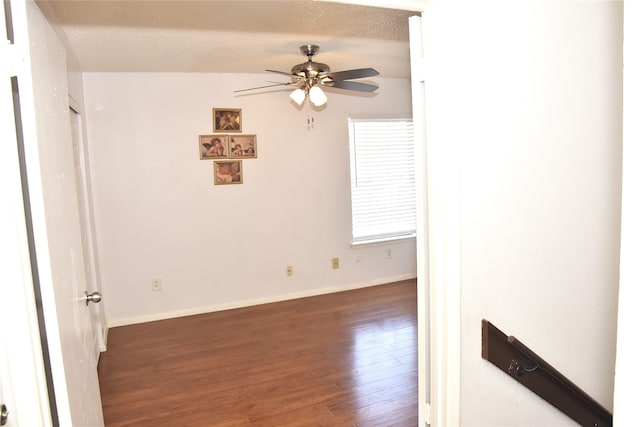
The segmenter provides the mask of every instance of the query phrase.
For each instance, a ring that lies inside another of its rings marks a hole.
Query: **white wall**
[[[459,193],[461,349],[460,376],[460,425],[470,426],[574,425],[571,421],[481,357],[481,319],[486,318],[509,335],[515,335],[611,411],[614,371],[620,222],[621,140],[622,2],[464,2],[464,8],[441,5],[427,11],[427,39],[436,41],[427,49],[434,98],[428,100],[437,110],[429,119],[431,135],[439,137],[438,143],[457,153],[455,163]],[[449,41],[444,50],[441,40]]]
[[[350,247],[349,157],[347,115],[411,115],[410,84],[405,80],[377,79],[381,86],[374,97],[328,92],[329,101],[323,111],[298,110],[288,99],[289,89],[235,97],[231,91],[285,80],[273,74],[242,75],[135,73],[89,73],[84,75],[85,97],[99,259],[107,320],[110,326],[343,289],[416,277],[415,241],[366,247]],[[198,134],[212,134],[212,107],[242,108],[243,133],[257,133],[258,159],[243,159],[244,181],[242,185],[213,186],[213,161],[199,159]],[[151,278],[161,278],[162,292],[151,292]],[[331,270],[331,257],[340,257],[340,270]],[[309,131],[306,120],[311,114],[315,120],[315,127]],[[286,265],[293,265],[293,277],[285,276]],[[392,249],[392,259],[386,258],[386,248]]]

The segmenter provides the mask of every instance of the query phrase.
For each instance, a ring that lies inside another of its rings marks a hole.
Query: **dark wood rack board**
[[[487,320],[482,320],[482,358],[492,363],[507,374],[581,425],[593,427],[612,427],[612,414],[567,378],[513,336],[508,336],[501,331]]]

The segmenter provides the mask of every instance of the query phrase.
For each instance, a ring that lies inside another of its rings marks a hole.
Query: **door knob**
[[[100,293],[96,291],[89,294],[85,291],[85,305],[87,305],[88,307],[89,302],[97,303],[101,301],[102,297]]]

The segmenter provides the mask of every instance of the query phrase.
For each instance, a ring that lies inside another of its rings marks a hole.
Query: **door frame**
[[[0,117],[9,125],[0,127],[0,137],[3,142],[0,146],[0,198],[5,206],[0,212],[0,230],[3,237],[0,241],[0,248],[3,277],[0,286],[3,304],[0,313],[0,324],[6,325],[0,329],[0,374],[3,398],[9,409],[9,425],[38,425],[48,427],[53,425],[46,374],[36,303],[28,227],[23,189],[20,155],[18,149],[18,137],[30,130],[15,127],[33,116],[33,110],[24,106],[24,100],[29,98],[29,88],[20,86],[20,99],[15,100],[19,112],[14,109],[14,98],[12,86],[30,78],[28,63],[28,40],[24,36],[27,26],[26,1],[10,0],[0,10],[0,29],[4,37],[7,33],[5,13],[10,14],[11,31],[13,39],[1,44],[0,49],[2,60],[0,70]]]
[[[637,422],[636,406],[637,382],[640,376],[635,369],[640,352],[637,345],[637,325],[640,320],[640,313],[637,309],[637,304],[640,299],[640,292],[637,285],[640,280],[640,267],[637,262],[640,255],[640,201],[638,197],[640,190],[640,172],[637,167],[640,160],[640,124],[637,119],[640,111],[640,2],[629,1],[624,3],[623,88],[623,137],[622,202],[620,280],[619,288],[616,369],[614,388],[614,398],[615,420],[618,425],[631,425]]]

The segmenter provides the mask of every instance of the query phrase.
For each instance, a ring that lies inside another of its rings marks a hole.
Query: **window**
[[[352,239],[354,244],[414,236],[416,229],[416,204],[413,124],[411,119],[386,119],[382,120],[358,119],[349,118],[349,130],[351,169]]]

